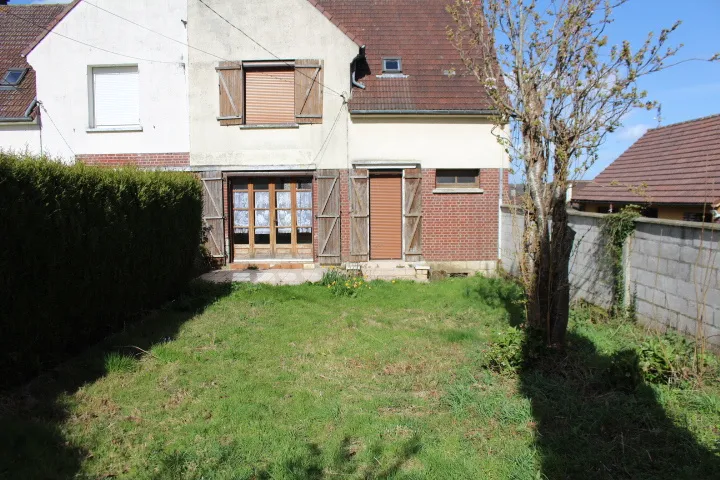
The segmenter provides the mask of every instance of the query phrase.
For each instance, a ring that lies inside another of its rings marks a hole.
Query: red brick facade
[[[499,179],[500,169],[481,169],[480,174],[480,187],[484,193],[433,193],[436,186],[436,171],[432,169],[422,169],[422,200],[423,204],[422,235],[422,253],[424,261],[433,262],[476,261],[496,261],[498,256],[498,244]],[[341,256],[343,262],[350,260],[350,187],[349,178],[354,170],[339,170],[339,184],[341,204]],[[230,212],[227,180],[224,184],[224,199],[226,238],[229,234]],[[313,248],[314,261],[318,262],[318,222],[316,217],[314,221]],[[317,181],[313,181],[313,202],[316,215],[319,201],[318,194]],[[508,189],[509,171],[504,170],[504,189]]]
[[[435,169],[423,169],[422,192],[423,210],[422,243],[423,258],[427,261],[492,261],[498,259],[498,226],[500,169],[481,169],[480,174],[480,187],[484,193],[432,193],[435,189]],[[505,189],[508,183],[508,171],[504,170],[504,177]]]
[[[185,152],[176,152],[174,153],[136,153],[114,154],[84,154],[76,155],[76,161],[90,165],[116,167],[133,165],[143,168],[189,167],[189,153]]]

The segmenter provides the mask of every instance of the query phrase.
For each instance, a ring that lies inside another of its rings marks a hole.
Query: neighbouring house
[[[145,167],[189,168],[189,122],[187,92],[187,0],[130,0],[123,2],[109,0],[75,1],[67,5],[51,27],[27,45],[23,53],[37,74],[37,98],[44,106],[42,132],[45,153],[68,160],[111,166],[133,164]]]
[[[458,54],[447,39],[446,28],[452,21],[441,0],[367,2],[347,0],[217,0],[113,1],[73,2],[51,32],[27,49],[29,62],[38,72],[38,95],[58,124],[60,132],[42,131],[63,156],[95,164],[134,163],[146,168],[180,168],[195,171],[203,178],[207,195],[204,213],[212,254],[240,265],[282,263],[352,264],[378,260],[424,264],[451,272],[493,271],[499,256],[499,209],[502,190],[507,190],[509,159],[496,137],[506,132],[495,126],[493,105],[473,75],[466,75]]]
[[[718,216],[715,212],[720,205],[720,114],[651,129],[592,181],[575,187],[572,194],[572,203],[580,210],[601,213],[616,212],[625,205],[634,204],[642,206],[644,217],[691,221],[714,221]]]
[[[38,154],[42,149],[39,108],[37,104],[35,71],[21,54],[26,47],[62,12],[65,6],[61,5],[7,5],[7,1],[0,0],[0,149],[27,152]]]

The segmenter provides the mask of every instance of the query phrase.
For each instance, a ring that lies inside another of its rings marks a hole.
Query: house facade
[[[572,203],[580,210],[597,213],[615,213],[630,203],[643,206],[643,215],[647,217],[681,221],[714,222],[720,216],[716,213],[720,205],[720,114],[652,129],[646,133],[592,181],[574,186],[572,194]]]
[[[88,163],[112,166],[129,163],[149,168],[175,168],[198,172],[206,187],[205,217],[211,253],[237,265],[284,263],[351,264],[372,261],[421,263],[450,272],[490,271],[497,267],[500,195],[507,186],[509,159],[496,138],[506,132],[495,125],[491,104],[474,77],[465,74],[459,57],[445,37],[451,20],[442,3],[434,0],[369,2],[338,0],[215,0],[206,2],[182,0],[113,2],[94,0],[95,7],[80,1],[73,3],[51,31],[28,49],[28,60],[38,72],[38,96],[61,127],[55,136],[48,134],[59,155]]]

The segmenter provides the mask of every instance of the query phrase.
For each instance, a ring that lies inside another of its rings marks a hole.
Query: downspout
[[[33,122],[34,119],[30,116],[31,113],[37,104],[37,99],[34,99],[24,113],[22,117],[0,117],[0,123],[10,123],[29,122]]]
[[[352,62],[352,70],[351,79],[352,85],[356,87],[361,89],[365,89],[366,87],[365,85],[357,81],[356,77],[357,65],[358,60],[365,60],[365,45],[361,45],[359,53]]]

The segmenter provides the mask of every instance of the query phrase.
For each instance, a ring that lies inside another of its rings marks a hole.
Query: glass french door
[[[313,231],[312,178],[308,177],[292,178],[244,178],[232,180],[232,233],[234,260],[239,261],[247,259],[281,259],[294,258],[309,259],[313,257],[312,245]]]

